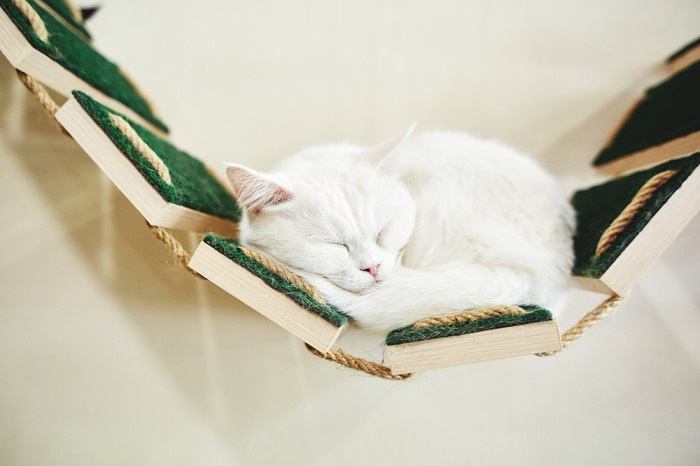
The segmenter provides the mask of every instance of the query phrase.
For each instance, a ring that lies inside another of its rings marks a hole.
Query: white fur
[[[546,307],[558,300],[567,282],[573,259],[572,247],[573,211],[558,189],[557,183],[531,160],[502,145],[453,132],[431,132],[400,137],[373,149],[342,144],[308,148],[286,159],[272,174],[262,175],[238,165],[227,170],[236,192],[245,192],[252,209],[241,224],[241,240],[272,255],[311,281],[330,301],[361,325],[383,331],[402,327],[427,316],[482,306],[505,304],[538,304]],[[373,265],[379,265],[376,279],[366,270]]]

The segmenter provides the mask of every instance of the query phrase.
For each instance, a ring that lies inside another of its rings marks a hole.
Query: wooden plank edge
[[[337,340],[347,325],[337,327],[314,313],[298,305],[283,293],[273,289],[260,278],[202,241],[195,251],[189,263],[190,267],[216,285],[259,313],[321,352],[327,352]]]
[[[91,38],[70,23],[66,19],[43,0],[35,0],[36,4],[37,3],[55,19],[72,32],[82,39],[89,43],[92,42]],[[84,27],[88,30],[84,21],[82,21]]]
[[[700,60],[700,45],[697,45],[674,59],[667,62],[666,66],[670,73],[674,74],[678,72],[699,60]]]
[[[603,282],[598,278],[577,276],[573,276],[571,282],[575,288],[605,294],[610,296],[616,293],[611,289]]]
[[[688,135],[654,146],[635,152],[610,162],[601,165],[595,166],[596,170],[608,175],[618,175],[636,169],[652,166],[665,161],[690,155],[696,152],[700,151],[700,130]]]
[[[35,78],[65,97],[70,98],[72,90],[82,90],[103,103],[119,111],[163,138],[168,138],[167,133],[154,125],[126,105],[100,91],[42,53],[35,49],[31,45],[5,12],[0,8],[0,50],[13,67]]]
[[[544,321],[461,335],[395,345],[386,345],[384,352],[384,362],[394,374],[414,372],[420,371],[529,355],[542,352],[557,351],[561,349],[561,340],[557,320]]]
[[[700,167],[695,170],[671,196],[599,279],[604,285],[616,294],[621,295],[628,293],[644,272],[656,261],[700,210]]]
[[[202,233],[212,231],[229,236],[237,235],[237,224],[226,219],[167,202],[160,194],[143,176],[75,99],[71,97],[56,113],[56,118],[71,135],[78,144],[147,220],[151,224],[156,226],[194,231]]]

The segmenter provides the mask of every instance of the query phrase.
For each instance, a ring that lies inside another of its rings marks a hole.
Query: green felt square
[[[690,156],[669,161],[648,169],[632,173],[575,193],[572,202],[577,214],[577,228],[574,240],[575,262],[573,273],[577,276],[599,278],[617,258],[671,196],[693,172],[700,163],[700,152]],[[614,244],[599,257],[595,256],[596,247],[603,233],[628,204],[646,181],[658,173],[670,169],[677,170],[676,174],[658,189],[617,239]]]
[[[321,317],[336,327],[341,327],[349,322],[350,318],[332,306],[318,302],[306,292],[290,282],[282,278],[242,252],[237,241],[232,239],[226,238],[213,234],[209,234],[204,238],[204,242],[222,254],[263,280],[267,285],[276,290],[283,293],[296,303],[305,309]]]
[[[150,123],[166,133],[169,129],[153,112],[147,102],[120,71],[118,66],[96,51],[93,47],[32,0],[27,0],[36,11],[44,22],[49,34],[49,42],[45,43],[37,36],[26,18],[17,8],[11,0],[0,0],[0,6],[33,47],[66,69],[105,94],[127,106]]]
[[[75,18],[72,10],[64,0],[42,0],[47,5],[66,22],[86,37],[89,38],[91,37],[89,32],[86,28],[83,21],[80,21]]]
[[[396,330],[389,333],[386,339],[386,344],[390,346],[439,338],[469,334],[490,330],[552,320],[553,318],[551,312],[538,306],[530,305],[519,306],[528,312],[521,314],[497,316],[459,324],[447,325],[439,325],[417,329],[410,327]]]
[[[593,163],[597,166],[616,160],[632,153],[676,139],[700,130],[700,61],[677,73],[661,83],[647,90],[639,105],[633,110],[609,144],[599,153]]]
[[[133,164],[145,178],[161,195],[168,202],[234,221],[240,220],[240,211],[233,197],[208,170],[203,162],[185,152],[119,113],[98,102],[83,92],[74,91],[73,96],[95,122]],[[113,123],[109,119],[110,114],[117,114],[126,119],[142,139],[162,160],[170,172],[172,184],[168,183],[161,178],[153,167]]]

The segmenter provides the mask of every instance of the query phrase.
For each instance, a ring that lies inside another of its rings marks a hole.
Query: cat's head
[[[227,174],[239,202],[246,213],[240,227],[241,241],[270,255],[294,269],[324,277],[339,287],[352,292],[360,292],[391,275],[413,230],[415,213],[414,202],[402,182],[386,168],[386,161],[411,132],[410,131],[375,148],[363,148],[346,145],[322,146],[304,150],[290,158],[274,173],[264,174],[240,165],[227,166]]]

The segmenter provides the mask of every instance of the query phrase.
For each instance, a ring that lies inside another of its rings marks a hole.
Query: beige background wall
[[[402,384],[378,381],[328,365],[306,354],[299,342],[212,285],[197,281],[177,268],[145,228],[141,218],[73,142],[61,135],[28,97],[2,59],[0,75],[0,464],[8,465],[431,464],[611,464],[687,465],[700,463],[700,289],[698,282],[697,218],[644,279],[621,311],[564,354],[548,360],[528,358],[436,371]],[[557,173],[569,189],[594,179],[587,166],[611,125],[641,85],[659,76],[658,61],[699,33],[700,5],[695,1],[354,1],[186,1],[102,0],[104,7],[91,24],[98,46],[131,72],[158,104],[178,143],[212,161],[234,160],[265,169],[285,153],[307,144],[339,139],[372,143],[416,120],[422,128],[447,127],[501,139],[536,156]],[[596,298],[577,294],[563,321],[570,322]]]

